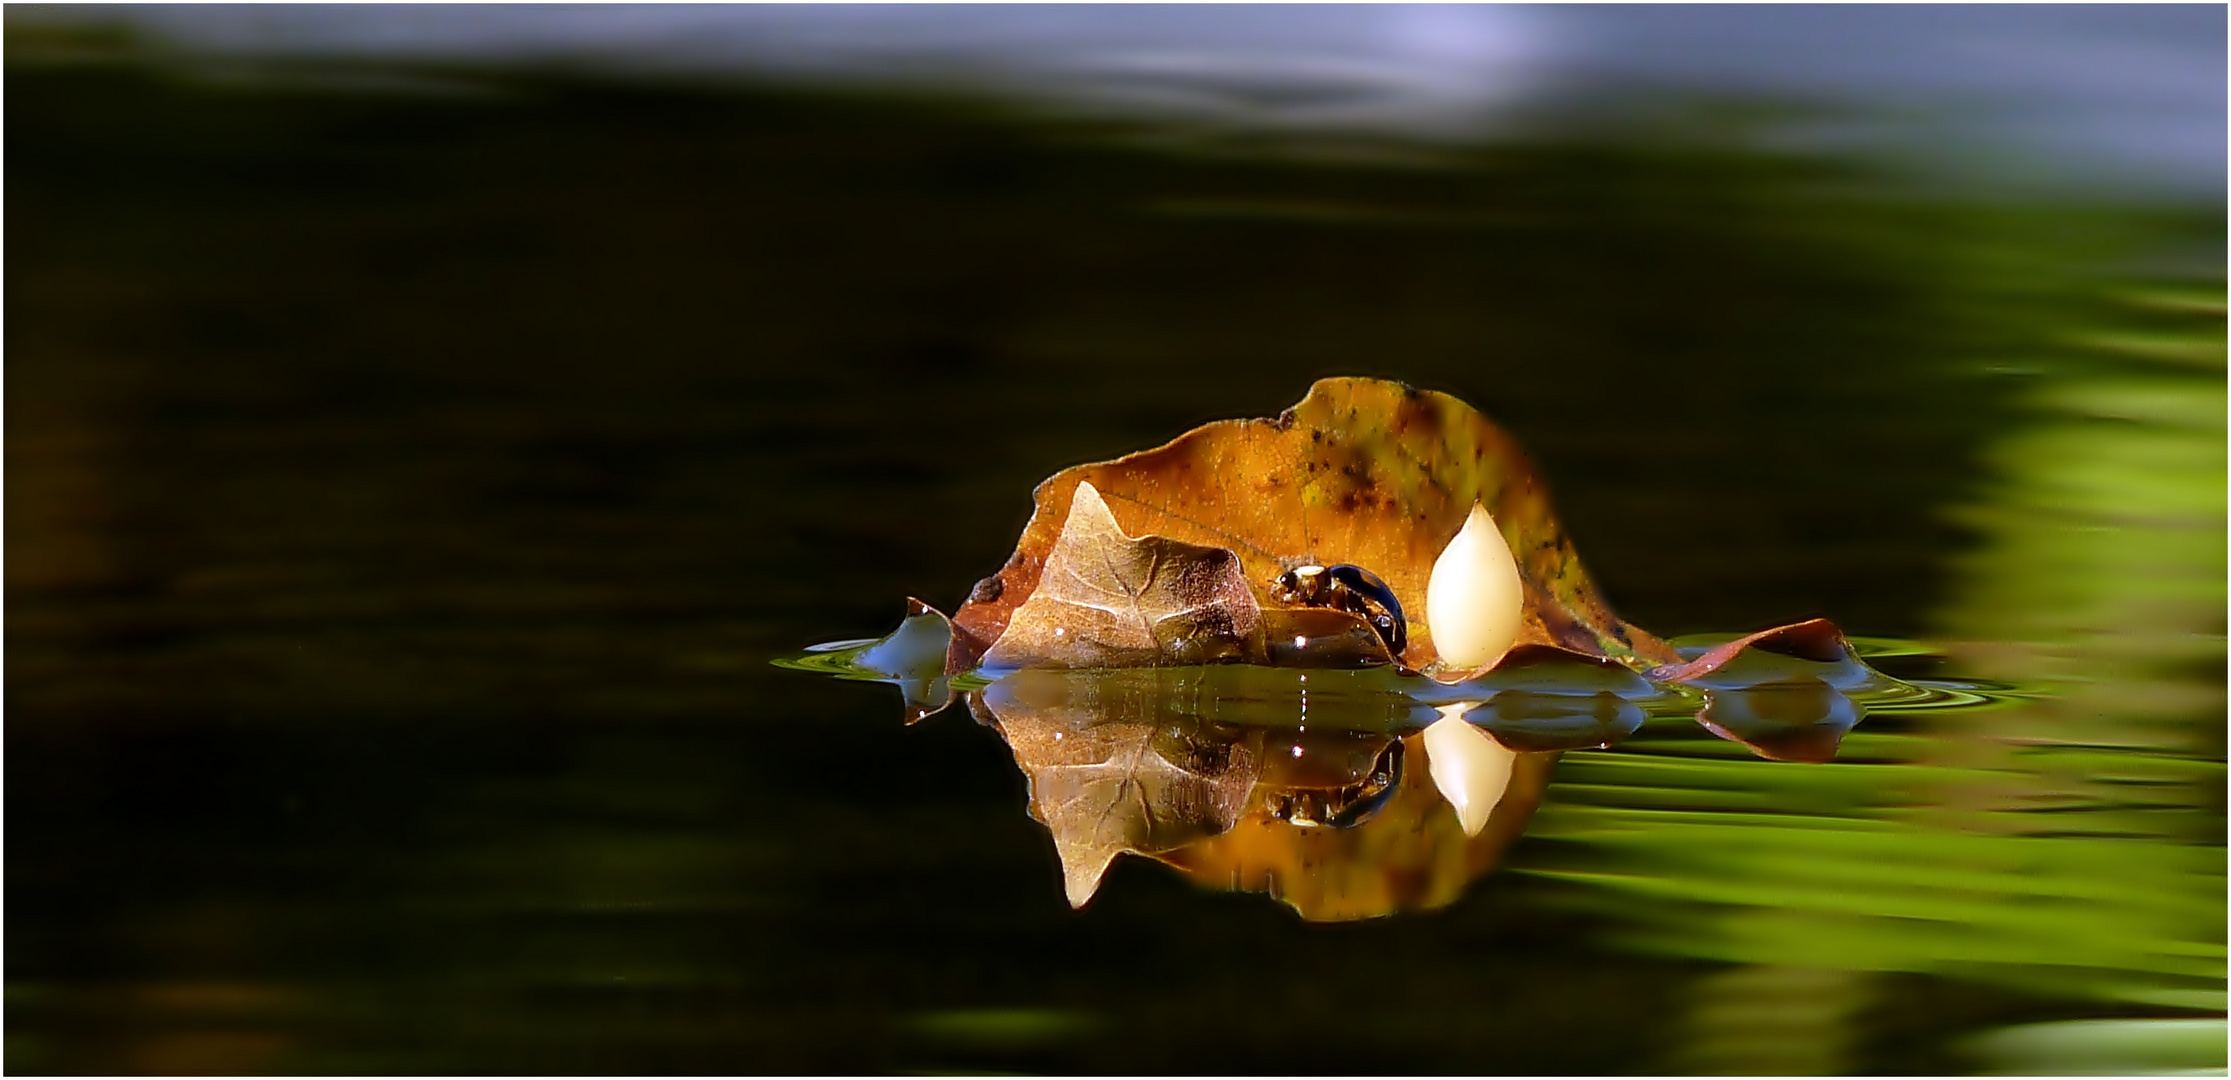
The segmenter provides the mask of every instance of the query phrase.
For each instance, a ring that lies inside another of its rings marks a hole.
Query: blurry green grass
[[[2129,294],[2120,318],[2145,323],[2148,349],[2128,349],[2129,328],[2080,336],[2024,400],[2030,419],[1987,454],[1999,477],[1963,515],[1986,530],[1987,546],[1967,556],[1942,621],[1971,669],[2032,691],[1989,708],[1922,714],[1917,735],[1882,747],[1904,762],[1772,772],[1751,761],[1574,756],[1533,834],[1579,848],[1534,870],[1589,889],[1582,902],[1617,913],[1622,939],[1648,950],[1775,968],[1937,974],[2137,1007],[2217,1014],[2210,1019],[2088,1021],[2010,1028],[1967,1044],[1984,1066],[2016,1072],[2142,1073],[2224,1069],[2226,870],[2223,804],[2225,462],[2222,294]]]

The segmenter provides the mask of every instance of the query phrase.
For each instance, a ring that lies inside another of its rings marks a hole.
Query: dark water
[[[189,78],[145,67],[13,63],[8,76],[7,1059],[12,1072],[678,1072],[972,1070],[1570,1073],[2221,1069],[2224,976],[2224,341],[2220,214],[1993,205],[1927,195],[1863,164],[1769,154],[1723,138],[1533,142],[1434,155],[1314,154],[1018,120],[959,104],[506,80],[447,97]],[[998,737],[958,710],[907,728],[893,692],[774,668],[809,643],[888,630],[909,594],[949,609],[1010,551],[1035,481],[1063,466],[1154,444],[1206,419],[1274,414],[1322,374],[1380,374],[1455,393],[1508,425],[1538,460],[1582,556],[1622,616],[1665,635],[1740,632],[1817,615],[1898,647],[1876,661],[1895,676],[1981,688],[1957,708],[1871,710],[1828,765],[1768,761],[1680,716],[1657,717],[1612,749],[1564,754],[1524,835],[1445,909],[1321,926],[1258,894],[1207,891],[1146,860],[1118,858],[1088,907],[1071,911],[1052,846]]]

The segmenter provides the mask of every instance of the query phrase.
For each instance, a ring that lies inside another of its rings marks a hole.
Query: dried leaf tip
[[[1447,669],[1476,671],[1493,665],[1517,640],[1522,624],[1523,586],[1515,559],[1496,522],[1481,504],[1475,503],[1463,527],[1436,558],[1427,584],[1426,625],[1433,644]]]

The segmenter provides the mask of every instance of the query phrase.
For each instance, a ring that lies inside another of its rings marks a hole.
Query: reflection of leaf
[[[1285,612],[1269,627],[1232,551],[1153,536],[1134,539],[1124,534],[1091,483],[1077,484],[1063,528],[1046,557],[1038,587],[1011,613],[999,638],[981,660],[986,668],[1190,665],[1226,661],[1309,663],[1344,666],[1388,658],[1376,634],[1362,620],[1343,612],[1315,609]],[[1285,655],[1273,655],[1273,639]]]
[[[1646,718],[1639,705],[1608,692],[1585,694],[1546,693],[1524,690],[1504,691],[1465,715],[1466,720],[1487,730],[1500,744],[1517,751],[1540,751],[1604,747],[1620,742],[1639,730]]]
[[[1074,907],[1089,901],[1114,856],[1126,851],[1152,855],[1219,833],[1232,826],[1253,783],[1256,756],[1245,739],[1204,736],[1200,724],[1140,722],[1058,696],[1032,700],[1029,684],[1002,681],[970,697],[1000,733],[1030,780],[1031,814],[1049,827],[1063,867],[1068,898]]]
[[[1065,469],[1038,486],[1035,511],[1007,565],[981,583],[955,616],[950,671],[972,668],[1047,580],[1074,502],[1089,483],[1116,532],[1231,552],[1240,584],[1259,592],[1291,564],[1357,563],[1382,577],[1414,620],[1425,611],[1426,584],[1435,559],[1461,528],[1476,500],[1492,515],[1518,562],[1526,598],[1519,642],[1552,645],[1587,654],[1652,663],[1677,663],[1680,657],[1653,636],[1625,625],[1604,605],[1551,513],[1543,487],[1514,441],[1485,417],[1452,397],[1379,380],[1347,378],[1320,380],[1305,399],[1275,420],[1226,421],[1204,425],[1164,446],[1113,461]],[[1437,659],[1429,627],[1413,623],[1403,662],[1422,669]],[[1146,639],[1133,637],[1134,655],[1145,655]]]
[[[1488,871],[1524,827],[1545,787],[1554,754],[1510,754],[1480,737],[1493,783],[1481,771],[1482,762],[1439,761],[1418,731],[1437,714],[1394,688],[1429,681],[1388,671],[1304,672],[1226,665],[1191,669],[1023,669],[968,695],[980,720],[999,731],[1030,781],[1031,812],[1052,834],[1073,906],[1089,901],[1111,861],[1126,850],[1181,868],[1206,887],[1268,890],[1314,921],[1359,919],[1451,903],[1470,880]],[[1278,808],[1309,807],[1298,819],[1324,820],[1360,799],[1379,806],[1351,828],[1313,826],[1280,819]],[[1468,763],[1470,822],[1461,821],[1434,776]],[[1407,765],[1382,803],[1374,786],[1388,747],[1398,741]]]
[[[1267,892],[1312,921],[1348,921],[1445,906],[1455,901],[1468,883],[1494,867],[1509,844],[1522,832],[1544,792],[1556,754],[1519,754],[1512,762],[1508,782],[1478,835],[1468,838],[1456,811],[1436,787],[1423,734],[1413,734],[1403,741],[1412,761],[1391,799],[1376,815],[1351,829],[1300,828],[1255,809],[1258,800],[1232,829],[1210,839],[1157,856],[1209,887]]]
[[[1818,680],[1707,691],[1706,704],[1696,719],[1715,735],[1743,744],[1762,757],[1772,760],[1819,763],[1834,760],[1844,735],[1862,719],[1863,709],[1846,694]]]
[[[1401,734],[1420,729],[1435,717],[1435,710],[1406,692],[1413,687],[1438,685],[1417,676],[1405,676],[1386,668],[1345,671],[1299,670],[1242,665],[1213,665],[1193,668],[1071,669],[1024,669],[1004,676],[989,689],[1002,709],[1017,708],[1096,716],[1158,726],[1185,721],[1250,728],[1302,728]]]

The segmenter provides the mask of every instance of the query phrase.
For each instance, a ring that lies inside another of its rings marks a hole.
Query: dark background
[[[1923,193],[1883,166],[1763,147],[1727,109],[1643,138],[1609,125],[1484,145],[1170,138],[1142,125],[1052,120],[969,98],[449,70],[451,92],[392,93],[198,77],[139,60],[37,64],[7,72],[8,1064],[12,1071],[717,1072],[967,1068],[1388,1073],[1656,1071],[1691,963],[1605,949],[1600,916],[1556,906],[1526,877],[1495,877],[1446,914],[1314,928],[1258,896],[1203,894],[1145,863],[1121,862],[1089,910],[1073,914],[998,741],[956,712],[902,731],[891,694],[770,668],[808,643],[887,630],[910,593],[949,610],[1013,545],[1035,481],[1065,466],[1155,444],[1207,419],[1275,414],[1324,374],[1377,374],[1456,394],[1510,427],[1537,458],[1582,555],[1621,615],[1660,634],[1744,630],[1825,614],[1856,634],[1920,635],[1969,536],[1945,512],[1987,483],[1981,454],[2091,299],[2099,267],[2143,275],[2223,234],[2220,211],[2094,210]],[[1852,1053],[1860,1072],[1961,1068],[1954,1033],[2071,1007],[1900,975]]]

